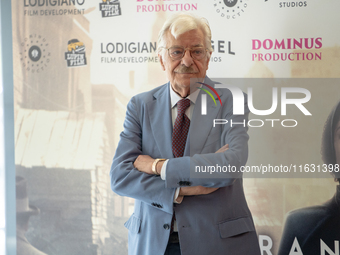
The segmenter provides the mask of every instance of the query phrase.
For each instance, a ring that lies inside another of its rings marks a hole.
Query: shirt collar
[[[169,87],[170,91],[171,107],[172,108],[176,106],[177,102],[181,100],[182,99],[184,99],[178,95],[172,88],[171,83]],[[200,90],[198,89],[193,93],[191,94],[186,98],[190,99],[191,103],[195,104],[196,101]],[[198,86],[201,87],[202,87],[202,85]]]

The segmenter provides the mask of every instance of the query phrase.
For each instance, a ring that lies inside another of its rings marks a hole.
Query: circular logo
[[[46,69],[50,60],[51,54],[49,50],[49,44],[46,39],[39,35],[35,34],[31,34],[23,40],[23,42],[19,45],[21,46],[20,57],[23,67],[25,71],[34,73],[38,73]]]
[[[214,6],[216,10],[216,12],[220,17],[228,19],[235,19],[242,15],[247,7],[247,3],[245,3],[249,0],[215,0]]]
[[[224,0],[224,4],[228,7],[232,7],[236,5],[237,4],[237,0]]]
[[[30,59],[35,62],[39,61],[39,60],[41,57],[41,51],[39,47],[35,45],[31,47],[30,48],[28,54]]]

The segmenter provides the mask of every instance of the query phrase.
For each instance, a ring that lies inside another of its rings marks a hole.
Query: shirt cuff
[[[165,160],[162,166],[160,175],[162,180],[166,180],[166,167],[169,160],[167,160],[169,159]]]
[[[181,196],[179,197],[180,188],[179,186],[176,190],[174,197],[173,202],[179,204],[182,202],[183,198],[183,196]],[[167,160],[169,159],[165,160],[162,166],[160,175],[162,180],[166,180],[166,167],[169,160]]]
[[[177,204],[180,204],[183,200],[184,196],[179,196],[180,188],[179,186],[176,190],[174,197],[174,201],[173,202]]]

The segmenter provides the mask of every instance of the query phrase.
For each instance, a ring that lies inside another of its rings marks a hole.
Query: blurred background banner
[[[210,60],[208,76],[223,78],[284,78],[288,85],[291,78],[308,78],[314,81],[340,77],[340,34],[335,26],[340,20],[338,13],[340,2],[335,0],[307,0],[303,1],[248,0],[214,1],[192,0],[155,1],[149,0],[24,0],[12,2],[14,83],[15,149],[16,174],[27,180],[27,193],[30,203],[40,209],[40,214],[31,217],[26,237],[33,246],[47,254],[54,255],[98,255],[127,254],[127,232],[123,224],[133,212],[134,200],[118,196],[111,191],[109,176],[111,161],[122,130],[127,103],[133,95],[152,89],[167,82],[156,52],[158,33],[167,17],[178,12],[189,12],[205,17],[211,26],[214,51]],[[329,178],[245,178],[244,183],[248,203],[253,214],[263,254],[277,254],[286,216],[289,211],[308,206],[321,204],[334,195],[336,184],[330,174]],[[248,165],[259,164],[266,156],[264,151],[259,149],[259,144],[286,162],[300,158],[302,164],[306,164],[306,152],[299,149],[299,138],[292,144],[278,132],[250,129]],[[322,96],[322,106],[310,105],[320,118],[315,119],[315,127],[303,134],[310,137],[311,145],[301,144],[322,165],[320,148],[323,125],[332,108],[340,98],[340,89],[333,85],[338,79],[333,79],[332,87],[316,82],[306,83],[300,86],[310,90],[313,96]],[[284,148],[295,148],[294,153],[288,153]],[[267,89],[265,85],[260,86],[259,91]]]

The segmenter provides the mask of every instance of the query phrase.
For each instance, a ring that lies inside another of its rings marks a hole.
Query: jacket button
[[[164,223],[163,228],[166,230],[170,229],[170,225],[169,224],[165,224]]]

